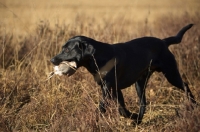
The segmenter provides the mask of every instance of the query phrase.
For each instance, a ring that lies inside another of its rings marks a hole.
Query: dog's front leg
[[[113,90],[113,96],[116,102],[116,104],[117,102],[119,106],[118,107],[118,108],[120,115],[126,118],[135,119],[133,120],[137,119],[138,115],[139,114],[133,113],[132,113],[128,110],[126,108],[123,95],[121,90],[119,89],[120,90],[115,91],[117,90]]]
[[[101,85],[102,95],[102,99],[100,101],[99,105],[99,109],[101,113],[105,113],[106,111],[106,105],[108,104],[106,100],[107,99],[111,99],[111,86],[110,88],[109,84],[103,84]]]
[[[103,89],[104,88],[100,88],[102,89],[102,98],[100,101],[99,106],[99,110],[101,113],[105,113],[106,111],[105,106],[106,102],[105,98],[106,100],[106,93]]]

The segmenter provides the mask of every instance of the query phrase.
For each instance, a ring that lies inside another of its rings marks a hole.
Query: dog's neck
[[[90,55],[89,59],[82,65],[86,68],[87,68],[87,69],[93,76],[97,76],[96,75],[100,70],[102,73],[107,71],[111,69],[109,68],[112,67],[110,63],[108,63],[109,61],[113,59],[115,55],[114,54],[114,50],[112,45],[103,43],[101,42],[95,41],[95,43],[90,43],[93,47],[95,51],[94,54]],[[107,64],[108,66],[105,65]]]

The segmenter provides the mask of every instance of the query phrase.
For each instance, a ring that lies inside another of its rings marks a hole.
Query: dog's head
[[[94,54],[94,48],[91,44],[89,38],[82,36],[78,36],[70,39],[62,46],[62,49],[60,53],[52,58],[51,61],[55,66],[58,66],[61,62],[66,61],[71,62],[75,62],[76,64],[76,68],[78,68],[83,65],[84,62],[90,57]]]

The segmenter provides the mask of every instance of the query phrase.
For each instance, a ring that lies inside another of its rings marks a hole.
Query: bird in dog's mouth
[[[61,75],[59,76],[64,75],[70,76],[76,72],[77,66],[76,62],[74,61],[69,62],[67,61],[63,61],[59,64],[60,65],[54,66],[54,71],[50,73],[49,77],[47,78],[49,79],[54,75]]]

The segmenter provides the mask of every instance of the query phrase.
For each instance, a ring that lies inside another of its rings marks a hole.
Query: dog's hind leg
[[[135,84],[136,89],[139,99],[139,105],[140,105],[138,117],[137,116],[136,123],[139,124],[140,124],[142,120],[143,116],[145,112],[146,106],[146,100],[145,91],[146,85],[150,76],[151,76],[152,72],[150,71],[146,71],[146,72]]]
[[[167,79],[169,83],[170,83],[176,87],[184,91],[186,90],[186,92],[193,103],[197,103],[196,102],[194,99],[194,97],[192,93],[187,84],[182,81],[180,74],[178,70],[176,62],[174,56],[172,54],[168,54],[165,58],[163,63],[162,61],[161,69],[163,73]]]

